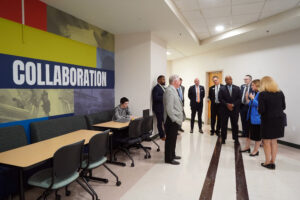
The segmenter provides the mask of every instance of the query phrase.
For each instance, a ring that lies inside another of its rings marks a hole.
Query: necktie
[[[232,95],[232,86],[230,85],[228,85],[228,89],[230,94],[231,97]]]
[[[196,94],[197,92],[196,96],[197,94],[196,99],[197,103],[201,102],[200,101],[200,97],[199,86],[196,86]]]
[[[246,102],[246,94],[248,91],[248,85],[247,85],[244,90],[244,93],[242,103],[245,104]]]

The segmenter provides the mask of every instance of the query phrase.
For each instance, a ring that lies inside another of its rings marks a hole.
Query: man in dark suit
[[[153,112],[154,112],[157,119],[157,128],[161,139],[164,140],[166,139],[165,134],[165,133],[162,127],[163,125],[163,116],[164,112],[163,99],[163,95],[165,91],[164,84],[165,86],[165,77],[162,75],[160,75],[157,79],[157,85],[153,88],[152,93],[152,100],[153,104],[152,106]]]
[[[180,86],[177,90],[179,96],[182,102],[184,108],[184,94],[185,88],[182,84],[182,78],[178,79],[180,80]],[[182,126],[180,126],[179,129],[179,131],[184,132],[184,129],[183,131]],[[185,117],[185,114],[184,115]]]
[[[222,116],[222,126],[221,130],[222,140],[222,144],[225,144],[225,140],[227,139],[227,132],[228,120],[230,117],[232,131],[232,135],[233,139],[235,142],[235,144],[238,144],[238,122],[239,114],[241,99],[241,92],[239,87],[235,85],[232,84],[232,80],[231,76],[226,76],[225,79],[226,85],[220,89],[219,96],[219,101],[221,102]]]
[[[202,133],[203,133],[202,126],[202,119],[203,103],[203,99],[205,96],[205,91],[203,86],[199,85],[199,80],[197,77],[194,81],[195,85],[194,85],[190,87],[188,92],[188,96],[190,100],[191,111],[191,128],[190,133],[193,133],[194,123],[196,113],[198,112],[198,122],[199,132]]]
[[[241,93],[242,95],[240,107],[240,113],[242,125],[242,137],[248,137],[249,135],[249,123],[247,120],[247,115],[249,107],[248,104],[248,100],[251,100],[246,98],[249,98],[249,94],[252,93],[251,85],[252,77],[251,75],[246,75],[244,78],[244,83],[246,83],[241,86]]]
[[[211,102],[211,135],[214,135],[215,132],[218,137],[220,135],[221,123],[221,105],[219,99],[219,93],[220,89],[225,85],[220,84],[220,82],[218,76],[213,76],[212,81],[213,79],[214,85],[209,88],[209,99]],[[216,122],[217,121],[217,125],[215,130],[215,124]],[[216,119],[217,117],[217,120]]]

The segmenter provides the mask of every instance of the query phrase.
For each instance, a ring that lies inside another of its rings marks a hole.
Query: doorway
[[[207,72],[207,89],[208,87],[207,92],[208,90],[207,95],[209,91],[209,87],[213,86],[214,84],[212,79],[215,75],[216,76],[219,78],[221,85],[223,81],[222,76],[222,71],[214,71],[212,72]],[[211,103],[212,102],[208,101],[207,112],[208,113],[207,116],[207,123],[210,124],[211,120]]]

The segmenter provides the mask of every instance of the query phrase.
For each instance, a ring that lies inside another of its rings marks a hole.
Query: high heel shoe
[[[249,149],[243,150],[238,151],[242,153],[246,152],[250,153],[251,151],[250,147]]]
[[[266,164],[266,165],[263,163],[261,163],[261,166],[269,169],[273,169],[274,171],[275,167],[275,164],[269,163],[271,164]]]
[[[253,156],[251,157],[258,156],[259,155],[259,151],[256,151],[258,152],[254,154],[250,153],[249,156]]]

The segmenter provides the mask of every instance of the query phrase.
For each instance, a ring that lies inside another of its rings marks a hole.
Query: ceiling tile
[[[247,4],[255,3],[260,2],[265,2],[265,0],[232,0],[232,5]]]
[[[223,7],[219,7],[213,8],[201,9],[202,12],[205,18],[211,18],[226,17],[230,16],[231,12],[231,8],[230,6],[227,6]]]
[[[199,5],[197,1],[198,0],[176,0],[174,1],[177,7],[182,11],[196,10],[199,9]]]
[[[202,15],[201,14],[199,10],[197,11],[183,11],[182,13],[187,20],[190,21],[202,21],[204,20]]]
[[[218,25],[230,26],[231,24],[231,17],[223,17],[219,18],[210,18],[206,20],[207,24],[211,27],[214,27]]]
[[[230,6],[231,4],[231,0],[198,0],[200,8],[206,8],[219,7]]]
[[[290,9],[294,7],[296,7],[299,2],[299,0],[271,0],[267,1],[265,6],[263,12],[266,12],[276,10],[281,11]]]
[[[263,7],[264,3],[263,2],[259,2],[257,3],[246,4],[234,5],[232,7],[232,15],[243,15],[247,14],[260,13]]]
[[[233,26],[235,24],[243,24],[243,25],[247,24],[252,23],[258,20],[259,14],[260,13],[255,13],[257,14],[244,15],[232,16],[232,22]]]
[[[209,31],[207,29],[207,25],[206,27],[205,23],[190,23],[190,24],[195,32],[200,32]]]

